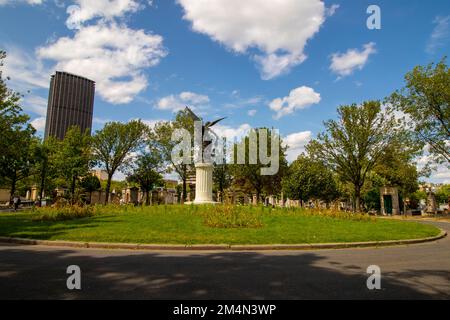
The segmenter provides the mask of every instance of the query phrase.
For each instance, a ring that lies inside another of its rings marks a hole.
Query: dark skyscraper
[[[56,72],[51,78],[48,103],[45,133],[45,138],[53,136],[59,139],[63,139],[68,129],[72,126],[79,126],[83,133],[87,129],[91,130],[92,126],[93,111],[95,88],[95,82],[79,76],[64,72]]]

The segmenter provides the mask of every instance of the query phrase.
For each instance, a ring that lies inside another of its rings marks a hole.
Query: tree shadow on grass
[[[280,252],[275,255],[245,252],[205,253],[199,254],[114,251],[80,250],[27,247],[12,245],[4,245],[0,257],[0,298],[5,299],[200,299],[446,299],[450,298],[448,286],[450,274],[449,270],[418,270],[385,274],[382,279],[382,290],[368,290],[366,286],[367,275],[363,269],[357,270],[353,266],[349,269],[340,263],[334,263],[317,252],[300,252],[293,254]],[[82,271],[82,291],[69,291],[66,287],[66,268],[70,265],[79,265]],[[428,285],[424,279],[432,274],[442,286],[438,288]],[[410,279],[419,280],[419,285]]]
[[[29,238],[43,240],[49,240],[57,238],[64,239],[64,235],[75,229],[79,230],[95,228],[101,224],[110,223],[118,223],[123,222],[122,220],[110,215],[104,215],[78,219],[72,219],[56,221],[43,221],[33,220],[29,214],[30,213],[24,214],[18,213],[17,215],[3,216],[0,221],[0,236],[23,238]],[[116,219],[111,219],[113,217]]]
[[[99,226],[100,222],[96,221],[94,216],[94,218],[75,219],[71,220],[57,221],[34,221],[30,219],[26,219],[3,221],[2,220],[3,226],[0,226],[0,235],[9,237],[30,238],[44,240],[55,239],[56,236],[63,236],[75,229],[80,230],[94,228]],[[101,223],[111,223],[120,222],[120,220],[106,220],[102,219]]]

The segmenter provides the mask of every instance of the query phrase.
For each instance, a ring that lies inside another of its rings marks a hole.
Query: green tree
[[[182,181],[182,201],[185,201],[187,197],[187,180],[194,169],[193,161],[194,129],[194,121],[186,110],[181,110],[176,115],[174,121],[160,122],[156,124],[152,131],[150,140],[152,141],[151,148],[158,154],[160,154],[169,171],[174,170],[180,177]],[[189,157],[191,163],[175,163],[172,158],[172,152],[174,148],[179,142],[172,140],[172,135],[176,129],[183,129],[189,132],[191,136],[191,146],[188,157]]]
[[[288,198],[306,201],[313,199],[322,200],[329,203],[339,197],[339,193],[338,186],[332,171],[320,161],[318,161],[302,154],[290,165],[287,173],[282,182],[283,191]]]
[[[125,170],[133,160],[129,157],[130,153],[137,151],[144,142],[144,138],[148,131],[148,127],[139,120],[134,120],[125,124],[117,122],[111,122],[106,124],[102,130],[96,132],[93,138],[92,146],[94,159],[98,161],[103,168],[107,171],[108,177],[106,187],[105,205],[109,200],[109,195],[111,188],[112,177],[117,170]]]
[[[384,185],[395,186],[399,188],[399,191],[403,198],[408,197],[419,188],[419,182],[418,184],[419,175],[416,164],[413,162],[420,149],[415,144],[405,145],[406,144],[401,145],[393,143],[387,147],[383,154],[381,161],[375,166],[373,170],[375,174],[382,178],[381,181]]]
[[[213,179],[214,187],[215,187],[217,191],[221,192],[222,196],[224,194],[224,190],[228,188],[231,184],[232,180],[232,178],[229,165],[225,163],[221,163],[223,164],[214,164],[213,175]]]
[[[65,183],[69,188],[71,202],[74,203],[75,199],[75,194],[77,183],[81,178],[87,175],[92,164],[91,147],[91,138],[88,132],[82,133],[80,128],[77,126],[73,126],[67,131],[63,140],[58,143],[58,149],[55,155],[55,167],[56,167],[60,177],[64,179]]]
[[[45,193],[49,194],[56,186],[55,182],[57,177],[58,168],[55,164],[56,155],[58,150],[59,142],[55,137],[49,137],[45,140],[41,141],[37,145],[35,151],[35,165],[33,169],[34,182],[39,186],[39,200],[42,202],[43,197]]]
[[[85,193],[86,192],[89,193],[89,204],[93,203],[92,202],[92,193],[100,189],[101,185],[100,181],[98,177],[91,174],[89,174],[82,178],[82,179],[80,184]]]
[[[152,189],[156,186],[163,185],[163,178],[161,174],[164,170],[163,170],[161,157],[157,154],[151,152],[149,153],[140,154],[135,161],[135,165],[127,177],[127,181],[137,183],[145,196],[145,204],[148,205],[150,204],[150,193]]]
[[[407,116],[407,125],[413,130],[415,138],[415,143],[430,146],[429,150],[430,154],[434,156],[434,161],[450,163],[450,71],[446,63],[446,58],[444,58],[438,63],[425,66],[417,66],[410,72],[406,74],[405,78],[406,86],[402,89],[392,94],[388,101],[398,110],[404,112]]]
[[[224,190],[231,186],[232,181],[232,177],[230,167],[228,163],[227,165],[227,157],[224,155],[222,159],[222,163],[214,163],[213,174],[213,178],[214,188],[222,194],[222,200],[223,202],[223,198]],[[225,145],[226,141],[223,137],[223,145]]]
[[[29,176],[34,160],[34,148],[37,142],[34,136],[35,130],[29,122],[29,116],[25,114],[20,106],[20,94],[8,89],[6,82],[7,79],[3,78],[2,68],[4,59],[6,58],[6,53],[0,50],[0,130],[2,137],[0,140],[0,176],[2,181],[10,186],[10,196],[13,197],[16,190],[16,186],[17,182]]]
[[[389,109],[382,111],[379,101],[368,101],[359,106],[355,104],[338,108],[339,120],[330,120],[325,122],[326,132],[319,134],[317,139],[311,141],[307,147],[308,153],[313,157],[319,159],[331,167],[339,176],[341,180],[353,184],[354,211],[361,211],[361,190],[370,171],[382,161],[385,151],[390,144],[406,145],[404,142],[407,137],[395,116],[393,112]]]
[[[426,192],[422,190],[417,190],[417,191],[410,195],[409,198],[409,208],[413,209],[417,209],[418,208],[421,201],[421,200],[426,201],[428,196]]]
[[[12,144],[8,151],[0,155],[0,168],[2,179],[9,184],[10,190],[10,197],[12,198],[16,192],[16,186],[19,181],[29,177],[35,160],[34,155],[34,150],[37,143],[37,139],[32,134],[34,130],[15,130],[8,133],[3,132],[4,134],[3,138],[9,136],[8,139]]]
[[[450,204],[450,184],[446,184],[441,186],[437,189],[435,194],[437,203],[440,204]]]
[[[250,140],[249,134],[241,140],[242,141],[234,145],[235,151],[234,164],[230,164],[231,173],[233,180],[233,185],[242,189],[249,193],[255,193],[259,202],[261,195],[275,195],[280,193],[281,189],[281,179],[286,173],[288,167],[285,153],[287,148],[283,146],[281,138],[278,134],[276,136],[280,143],[279,150],[279,169],[277,173],[273,175],[261,175],[261,169],[268,166],[261,163],[259,158],[256,164],[250,164],[249,146]],[[245,164],[237,164],[237,155],[239,144],[245,144]],[[271,156],[272,131],[270,129],[262,128],[260,129],[267,130],[267,146],[268,156]],[[255,130],[254,132],[256,136],[256,154],[259,154],[260,150],[259,137],[259,130]]]

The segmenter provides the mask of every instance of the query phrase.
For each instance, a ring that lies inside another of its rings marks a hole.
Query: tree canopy
[[[174,170],[180,177],[182,181],[182,201],[185,201],[187,197],[187,180],[189,176],[194,170],[193,160],[194,132],[194,121],[190,115],[186,110],[180,110],[176,115],[174,121],[166,121],[157,123],[151,132],[150,141],[150,149],[160,155],[165,165],[169,172]],[[185,155],[184,156],[190,159],[190,164],[183,161],[182,163],[175,163],[172,157],[172,151],[179,142],[171,139],[176,129],[183,129],[189,132],[191,141],[190,145],[189,154]]]
[[[450,166],[450,71],[446,63],[446,58],[443,58],[439,63],[435,64],[432,63],[426,66],[417,66],[410,72],[406,74],[405,79],[406,84],[404,88],[392,94],[388,101],[399,111],[405,113],[407,126],[414,131],[415,143],[429,146],[429,151],[436,162],[444,162]]]
[[[283,144],[281,138],[277,133],[273,136],[279,140],[279,151],[278,149],[279,158],[274,160],[278,162],[278,170],[275,174],[267,175],[263,175],[261,170],[269,165],[264,163],[263,164],[259,156],[255,164],[251,163],[250,158],[260,154],[261,146],[259,136],[261,131],[257,129],[247,135],[238,143],[234,144],[234,160],[230,167],[233,180],[233,186],[247,192],[256,194],[258,201],[262,195],[280,194],[281,188],[281,182],[282,178],[286,173],[288,166],[285,153],[287,148]],[[266,148],[268,157],[271,157],[272,130],[265,128],[260,128],[267,131],[267,144]],[[245,146],[245,164],[238,164],[238,149]],[[255,154],[250,154],[250,134],[254,134],[254,138],[256,142],[256,149],[251,152]]]
[[[133,120],[127,123],[113,122],[107,123],[102,129],[96,132],[92,140],[92,149],[94,159],[107,171],[108,177],[107,181],[105,203],[108,203],[112,177],[117,170],[125,170],[133,160],[130,154],[137,151],[144,143],[144,138],[148,131],[148,127],[139,120]]]
[[[286,175],[283,179],[282,183],[283,191],[288,198],[306,201],[313,199],[322,200],[328,203],[340,197],[337,183],[332,171],[322,162],[302,154],[290,165]]]
[[[153,188],[158,185],[163,185],[163,178],[161,174],[164,171],[162,165],[162,161],[161,157],[157,154],[153,152],[147,152],[137,156],[137,158],[133,167],[128,174],[127,181],[132,182],[138,183],[145,196],[145,201],[146,205],[150,205],[150,193]]]
[[[73,203],[75,199],[75,191],[77,182],[88,173],[92,163],[91,142],[91,138],[88,132],[81,132],[80,127],[74,126],[67,131],[63,140],[58,143],[58,150],[56,151],[55,168],[59,171],[60,176],[64,178],[66,186],[70,187],[69,188],[72,201]]]
[[[326,131],[318,135],[317,139],[311,141],[306,148],[311,156],[328,164],[339,176],[342,181],[351,183],[353,187],[354,207],[356,211],[361,211],[361,190],[370,171],[382,162],[385,152],[390,145],[397,144],[404,145],[407,137],[392,111],[388,109],[382,110],[380,101],[368,101],[358,105],[354,104],[338,107],[338,120],[329,120],[324,123]]]
[[[34,148],[37,144],[37,140],[34,135],[36,131],[29,122],[29,116],[24,113],[20,105],[20,94],[9,89],[6,84],[7,79],[3,78],[2,70],[3,62],[6,57],[6,53],[0,50],[0,130],[2,138],[0,140],[0,174],[2,182],[9,184],[11,199],[16,191],[16,186],[17,182],[29,176],[32,167],[35,160],[34,155]]]

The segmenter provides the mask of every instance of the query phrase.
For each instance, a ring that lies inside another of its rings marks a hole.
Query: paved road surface
[[[5,299],[96,299],[307,299],[362,299],[409,299],[413,298],[450,299],[450,237],[434,242],[408,246],[335,250],[258,252],[156,252],[114,250],[52,248],[41,246],[29,246],[0,244],[0,298]],[[66,267],[74,264],[80,266],[82,273],[82,290],[70,292],[66,287]],[[366,270],[369,265],[378,265],[382,272],[382,290],[369,291],[366,286],[367,275]],[[442,228],[450,232],[450,223],[432,223]]]

